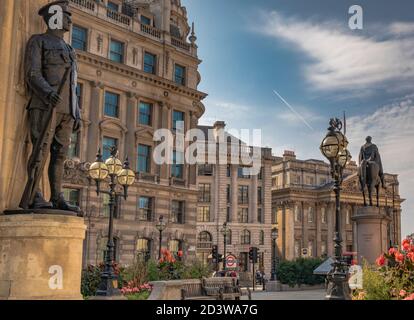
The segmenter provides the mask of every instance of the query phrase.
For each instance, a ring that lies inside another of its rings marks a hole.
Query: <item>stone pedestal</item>
[[[266,291],[269,292],[277,292],[281,291],[281,283],[278,281],[271,281],[271,280],[266,283]]]
[[[83,243],[86,228],[83,218],[63,215],[43,215],[23,214],[21,215],[0,215],[0,299],[13,300],[77,300],[82,299],[80,288],[81,280]]]
[[[377,207],[362,207],[357,210],[356,215],[351,219],[356,221],[357,232],[357,244],[358,264],[363,264],[365,260],[370,264],[374,264],[376,259],[384,252],[388,251],[388,241],[387,226],[390,221],[390,217],[387,215],[385,210]]]

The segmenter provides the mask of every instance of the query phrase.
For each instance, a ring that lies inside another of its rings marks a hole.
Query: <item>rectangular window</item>
[[[66,201],[67,201],[72,205],[76,206],[80,206],[80,191],[79,189],[63,188],[64,197]]]
[[[229,222],[231,221],[231,207],[227,207],[226,217],[226,221]]]
[[[212,176],[213,174],[213,165],[211,164],[203,164],[198,166],[198,175],[201,176]]]
[[[108,0],[107,6],[109,9],[117,12],[119,11],[119,5],[116,3],[109,1]]]
[[[257,217],[258,223],[264,223],[264,221],[262,213],[262,208],[258,208],[257,211]]]
[[[262,187],[258,187],[257,191],[258,193],[258,197],[257,202],[260,206],[262,204],[263,196],[262,191]]]
[[[79,132],[76,132],[72,133],[69,147],[68,152],[68,158],[78,158],[79,156]]]
[[[210,207],[208,206],[200,206],[199,208],[198,206],[197,222],[210,222]]]
[[[138,147],[138,152],[137,171],[139,172],[148,173],[150,172],[151,156],[151,147],[146,145],[141,145],[141,143]]]
[[[300,222],[302,221],[301,216],[301,211],[298,205],[295,205],[294,210],[295,223],[296,222]]]
[[[182,201],[172,201],[172,210],[171,221],[172,223],[183,224],[184,222],[184,202]]]
[[[313,207],[309,207],[308,212],[308,223],[313,223],[314,221],[314,209]]]
[[[156,55],[146,52],[145,51],[144,60],[144,72],[152,74],[156,74],[156,64],[157,58],[156,60]]]
[[[71,44],[74,49],[85,51],[87,50],[87,36],[88,30],[79,26],[75,25],[73,25],[72,32],[72,39]]]
[[[103,157],[104,161],[108,159],[111,155],[110,152],[112,147],[117,147],[118,145],[118,140],[114,138],[107,137],[103,137]]]
[[[175,66],[175,81],[177,84],[185,86],[186,82],[185,73],[186,75],[186,68],[177,64]]]
[[[123,63],[124,61],[124,43],[115,40],[111,40],[110,45],[110,60],[119,63]]]
[[[119,117],[119,104],[120,96],[117,94],[109,92],[105,92],[105,105],[104,112],[106,116],[117,118]]]
[[[272,210],[272,224],[278,224],[278,209],[277,207],[273,207]]]
[[[248,179],[250,178],[249,169],[245,167],[238,167],[238,178],[244,179]]]
[[[82,109],[83,103],[83,84],[79,83],[78,82],[76,89],[76,94],[78,102],[78,105],[80,109]]]
[[[171,169],[171,174],[173,178],[183,179],[183,177],[184,163],[183,165],[184,156],[182,152],[173,151],[173,163]]]
[[[231,165],[227,165],[226,172],[228,178],[232,177],[231,176]]]
[[[238,222],[241,223],[248,223],[248,208],[239,208],[238,211]]]
[[[247,186],[239,186],[238,189],[238,203],[241,204],[248,204],[249,200],[249,187]]]
[[[143,15],[141,15],[141,24],[147,25],[151,25],[151,19]]]
[[[321,222],[324,224],[328,223],[327,222],[326,210],[323,206],[323,208],[321,208]]]
[[[141,102],[140,101],[139,108],[139,124],[144,125],[151,126],[152,122],[152,113],[153,105],[149,103]]]
[[[185,127],[184,120],[185,122],[185,116],[184,112],[182,112],[174,110],[173,113],[173,122],[172,127],[173,131],[177,131],[177,129],[181,129],[183,132]]]
[[[202,202],[207,203],[211,201],[211,185],[209,184],[199,184],[199,202]]]
[[[138,216],[138,220],[143,221],[152,221],[153,219],[153,199],[148,197],[141,197],[139,198],[138,209],[139,209]]]

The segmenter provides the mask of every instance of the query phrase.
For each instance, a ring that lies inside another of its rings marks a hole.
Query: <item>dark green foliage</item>
[[[325,276],[315,275],[314,276],[313,271],[324,261],[318,258],[299,258],[293,261],[283,261],[278,265],[277,272],[277,277],[279,281],[283,284],[287,284],[292,287],[296,285],[314,285],[321,284],[325,282]]]

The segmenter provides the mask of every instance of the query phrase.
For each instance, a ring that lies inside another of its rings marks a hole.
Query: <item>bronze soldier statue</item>
[[[76,95],[77,77],[77,65],[75,52],[71,46],[64,41],[63,37],[65,33],[69,31],[72,24],[71,14],[68,8],[70,2],[66,0],[52,2],[41,8],[38,13],[44,20],[49,29],[43,34],[33,35],[29,40],[26,48],[25,65],[25,79],[30,98],[27,108],[29,114],[30,132],[33,149],[28,165],[28,181],[20,205],[24,209],[33,209],[50,208],[69,211],[80,212],[79,208],[68,203],[63,197],[62,188],[63,171],[72,133],[78,131],[81,125],[80,112]],[[50,203],[45,200],[39,188],[39,183],[45,166],[46,158],[50,153],[50,162],[48,171],[51,193]],[[60,25],[49,21],[58,17],[52,6],[60,6],[63,20]]]
[[[359,177],[361,189],[363,193],[364,199],[364,205],[367,205],[365,197],[365,185],[368,189],[369,195],[370,206],[372,206],[372,191],[375,186],[377,193],[377,207],[379,204],[379,188],[381,183],[384,189],[386,187],[384,177],[383,167],[379,151],[377,146],[372,143],[372,137],[368,136],[366,139],[366,142],[361,148],[359,156]]]

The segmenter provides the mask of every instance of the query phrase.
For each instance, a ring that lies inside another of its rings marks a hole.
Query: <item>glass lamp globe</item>
[[[108,168],[105,163],[103,163],[101,155],[100,155],[98,151],[98,155],[96,161],[92,163],[88,171],[90,177],[95,180],[97,181],[101,181],[107,178],[109,173],[109,172]]]
[[[118,181],[119,184],[123,186],[130,186],[134,184],[135,180],[135,174],[132,170],[128,168],[123,168],[119,173],[117,177]]]
[[[166,228],[166,224],[164,220],[164,217],[162,216],[160,216],[159,221],[156,225],[157,230],[161,232]]]
[[[272,240],[276,240],[278,237],[278,231],[277,229],[273,229],[271,233]]]
[[[348,164],[352,157],[350,153],[347,149],[343,149],[345,150],[340,151],[338,155],[338,164],[341,166],[339,167],[345,168],[347,164]]]
[[[342,132],[338,131],[334,134],[336,134],[339,142],[339,151],[343,150],[347,148],[349,143],[346,136],[342,133]]]
[[[225,223],[224,222],[223,227],[221,230],[222,235],[228,235],[229,231],[229,229],[227,223]]]
[[[323,155],[329,160],[334,159],[337,157],[340,150],[340,142],[337,135],[335,134],[328,134],[324,139],[321,144],[320,149]]]
[[[111,156],[111,157],[107,159],[105,163],[109,171],[109,175],[110,174],[118,175],[121,171],[123,168],[122,162],[117,158],[113,156]]]

